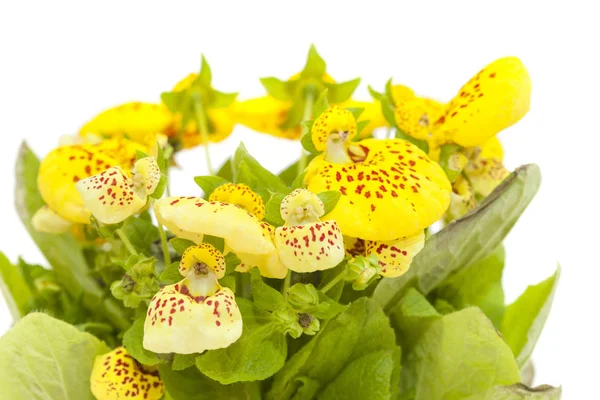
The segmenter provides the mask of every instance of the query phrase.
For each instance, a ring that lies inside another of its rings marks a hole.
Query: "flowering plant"
[[[389,82],[381,93],[371,89],[372,101],[355,101],[351,97],[360,79],[338,83],[326,71],[326,63],[312,47],[303,71],[286,80],[263,78],[266,96],[243,101],[213,88],[211,68],[203,57],[200,73],[190,75],[162,94],[160,104],[130,102],[103,112],[84,125],[77,136],[66,138],[40,161],[24,143],[17,162],[16,210],[51,268],[19,261],[15,265],[0,254],[1,289],[17,324],[0,339],[0,389],[9,399],[522,399],[559,399],[561,388],[531,386],[531,355],[549,311],[559,274],[527,289],[513,304],[505,305],[501,281],[504,264],[503,240],[541,185],[539,167],[529,163],[509,173],[502,164],[502,148],[495,135],[521,119],[529,109],[531,85],[527,70],[516,57],[499,58],[481,70],[446,104],[417,95],[409,88]],[[210,158],[210,143],[226,139],[237,123],[282,138],[301,141],[301,157],[278,175],[267,170],[240,144],[233,156],[214,173]],[[194,177],[203,195],[181,196],[169,194],[169,173],[179,150],[203,145],[210,175]]]

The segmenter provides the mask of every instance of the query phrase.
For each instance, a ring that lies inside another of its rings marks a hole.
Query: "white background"
[[[0,158],[2,179],[0,247],[12,261],[22,254],[27,261],[44,263],[12,209],[13,166],[20,141],[24,139],[42,156],[56,144],[59,135],[75,133],[84,121],[103,109],[130,100],[155,101],[179,79],[198,68],[202,51],[212,65],[215,87],[224,91],[239,91],[242,99],[263,94],[258,77],[273,75],[285,78],[301,69],[310,43],[314,43],[328,63],[328,71],[340,82],[360,75],[363,80],[355,98],[368,99],[367,83],[381,89],[390,75],[422,94],[448,101],[463,83],[487,63],[506,55],[520,56],[530,72],[534,85],[531,111],[520,123],[500,134],[506,153],[506,165],[511,169],[523,163],[539,163],[544,179],[540,192],[506,241],[508,260],[504,278],[508,302],[516,298],[528,285],[548,277],[560,261],[563,273],[552,313],[534,354],[537,368],[536,383],[563,384],[566,399],[590,398],[597,377],[598,335],[596,328],[600,263],[593,249],[599,247],[598,152],[598,98],[600,73],[597,12],[583,2],[422,2],[412,6],[370,0],[362,2],[211,2],[165,2],[160,6],[150,2],[2,2],[0,8]],[[272,170],[280,169],[298,155],[298,144],[279,140],[237,126],[233,136],[213,148],[215,164],[221,162],[243,139],[251,153]],[[205,172],[201,148],[180,154],[178,160],[186,169],[173,174],[175,194],[199,194],[191,178]],[[12,324],[4,304],[0,299],[0,334]]]

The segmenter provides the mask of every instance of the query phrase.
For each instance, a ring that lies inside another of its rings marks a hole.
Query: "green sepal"
[[[330,213],[334,209],[341,197],[341,192],[333,190],[335,191],[327,191],[316,194],[322,202],[324,206],[324,212],[323,217]]]
[[[315,102],[313,106],[313,116],[315,120],[330,107],[329,101],[328,90],[327,88],[320,93]]]
[[[360,83],[361,79],[357,78],[352,80],[340,83],[330,84],[326,84],[328,89],[328,98],[329,102],[335,104],[339,104],[344,102],[350,98]]]
[[[180,281],[184,278],[179,271],[179,262],[174,262],[167,266],[161,274],[159,278],[162,284],[174,284]]]
[[[326,64],[324,60],[318,53],[314,45],[311,45],[308,54],[306,63],[301,73],[301,78],[314,78],[320,80],[322,79],[322,77],[326,70]]]
[[[173,238],[169,240],[169,242],[175,251],[181,255],[183,254],[188,247],[195,245],[195,243],[189,240],[180,238]]]
[[[290,86],[287,81],[283,81],[277,78],[273,77],[267,77],[259,79],[261,83],[268,93],[268,94],[276,99],[283,101],[287,101],[291,100],[290,90]]]
[[[253,295],[254,305],[259,309],[265,311],[274,311],[278,309],[284,308],[286,304],[283,295],[277,290],[266,284],[263,280],[257,268],[252,268],[249,273],[251,274],[252,293]]]
[[[273,193],[268,201],[265,205],[265,219],[274,226],[278,227],[284,225],[285,222],[281,216],[280,207],[282,201],[285,197],[285,195],[280,193]]]
[[[205,199],[208,199],[209,197],[215,189],[225,184],[230,183],[226,179],[213,175],[209,175],[207,176],[198,176],[194,177],[195,183],[203,190]]]

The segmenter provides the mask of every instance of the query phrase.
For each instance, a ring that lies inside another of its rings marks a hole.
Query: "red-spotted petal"
[[[195,246],[191,246],[186,249],[183,254],[179,266],[179,270],[182,276],[186,276],[192,267],[199,263],[203,263],[215,273],[218,279],[221,279],[225,273],[226,263],[223,255],[217,248],[210,244],[206,243],[202,243]]]
[[[397,277],[403,275],[409,268],[414,256],[420,252],[424,245],[425,236],[423,231],[410,237],[389,241],[366,241],[366,256],[373,254],[377,256],[381,270],[381,275],[385,277]]]

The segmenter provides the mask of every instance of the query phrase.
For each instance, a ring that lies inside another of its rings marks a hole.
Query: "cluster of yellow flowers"
[[[90,223],[90,215],[101,224],[116,224],[151,206],[158,221],[177,237],[196,243],[185,251],[179,264],[182,281],[162,287],[149,303],[144,328],[143,347],[157,353],[191,354],[229,346],[242,335],[242,319],[233,291],[218,282],[225,274],[225,254],[232,252],[242,261],[236,270],[245,273],[256,266],[263,277],[285,279],[291,270],[300,273],[326,270],[337,266],[346,258],[375,256],[378,264],[356,279],[367,281],[375,275],[392,278],[406,273],[414,256],[424,247],[426,229],[439,219],[453,220],[468,212],[509,174],[502,164],[502,148],[495,135],[521,118],[529,111],[531,85],[528,73],[519,60],[512,57],[497,60],[478,72],[447,105],[418,95],[403,85],[390,85],[388,100],[397,129],[412,140],[372,138],[373,130],[390,125],[382,98],[369,102],[346,100],[315,116],[309,135],[316,150],[322,153],[313,158],[304,171],[304,187],[291,192],[281,201],[280,212],[284,225],[276,227],[265,221],[264,199],[245,184],[222,184],[205,199],[198,197],[166,197],[149,202],[162,176],[156,159],[158,148],[168,140],[185,148],[227,138],[237,122],[258,131],[290,139],[300,139],[302,125],[283,127],[294,102],[266,96],[206,110],[208,132],[200,132],[195,121],[184,122],[164,104],[128,103],[103,112],[82,127],[76,143],[60,146],[47,155],[41,165],[37,184],[46,204],[33,219],[37,230],[58,233]],[[92,390],[99,400],[125,397],[159,399],[164,391],[155,370],[144,370],[121,347],[97,360],[92,379]],[[327,214],[317,192],[336,191],[342,194],[333,210]],[[175,85],[174,92],[187,89],[199,76],[194,73]],[[203,241],[206,236],[224,239],[224,252]],[[116,383],[126,375],[138,390]],[[348,108],[364,108],[358,119]],[[142,159],[136,156],[140,151],[151,155]],[[326,73],[321,81],[334,82]],[[289,80],[301,79],[299,74]]]

